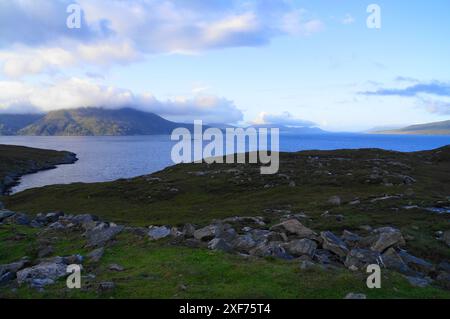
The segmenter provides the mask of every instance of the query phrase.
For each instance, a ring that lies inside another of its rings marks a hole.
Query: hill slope
[[[406,134],[429,135],[450,135],[450,120],[448,121],[436,122],[424,124],[414,125],[409,126],[404,128],[393,130],[379,131],[374,133],[383,134]]]
[[[54,111],[47,114],[42,118],[36,122],[20,130],[19,135],[67,136],[99,136],[104,135],[109,136],[142,135],[170,134],[173,129],[181,126],[186,127],[190,125],[175,123],[164,119],[156,114],[139,111],[131,108],[124,108],[116,110],[109,110],[101,108],[78,108],[80,109]]]
[[[41,119],[45,115],[41,114],[0,114],[0,136],[5,135],[17,135],[18,131],[35,122]]]

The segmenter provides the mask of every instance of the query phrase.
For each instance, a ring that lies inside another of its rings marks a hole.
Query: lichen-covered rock
[[[405,244],[405,241],[400,230],[390,227],[386,227],[375,230],[378,235],[376,242],[371,246],[372,251],[373,250],[381,253],[390,247],[397,246],[401,246]]]

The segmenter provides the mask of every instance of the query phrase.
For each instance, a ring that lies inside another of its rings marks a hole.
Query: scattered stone
[[[0,274],[0,286],[8,283],[15,279],[16,276],[15,273],[11,272],[7,272],[3,274]]]
[[[244,235],[241,235],[237,237],[236,238],[233,242],[232,245],[235,250],[242,253],[250,253],[248,252],[258,244],[256,242],[249,233]]]
[[[294,256],[298,256],[305,255],[314,256],[315,251],[317,248],[317,243],[309,239],[303,238],[305,239],[295,240],[290,242],[284,246],[284,247],[288,253]]]
[[[412,286],[422,288],[424,288],[428,286],[432,283],[432,280],[428,278],[416,277],[409,276],[405,276],[405,277],[409,282]]]
[[[112,282],[101,282],[99,285],[99,290],[102,291],[106,291],[113,290],[115,288],[115,284]]]
[[[359,293],[348,293],[345,297],[344,299],[357,299],[361,300],[363,299],[367,299],[367,296],[365,294]]]
[[[428,274],[434,270],[434,266],[430,263],[422,259],[409,254],[405,250],[404,252],[403,250],[398,253],[401,258],[407,266],[414,270],[424,273]]]
[[[361,241],[361,237],[358,235],[349,231],[345,230],[344,229],[342,236],[342,238],[346,244],[353,247],[354,246],[359,242]]]
[[[224,239],[218,238],[214,238],[216,239],[212,239],[208,244],[208,248],[212,250],[215,250],[228,252],[232,250],[232,248]]]
[[[393,248],[389,248],[381,257],[382,265],[388,269],[391,269],[404,274],[412,274],[413,272]]]
[[[272,227],[271,228],[270,230],[275,231],[286,232],[290,234],[296,235],[303,238],[308,238],[314,236],[315,236],[315,232],[310,229],[306,227],[296,219],[292,219],[284,221],[283,222]]]
[[[362,225],[358,227],[360,228],[359,229],[363,230],[364,231],[371,232],[373,230],[371,226],[367,225]]]
[[[17,282],[20,284],[28,283],[40,286],[51,284],[56,280],[62,277],[66,276],[66,265],[62,263],[43,262],[35,266],[21,270],[17,272]]]
[[[380,253],[365,249],[352,249],[348,254],[344,263],[347,268],[354,267],[358,269],[362,269],[366,267],[371,264],[378,264],[380,260]]]
[[[15,213],[11,211],[7,210],[0,210],[0,222],[3,222],[3,220],[12,216],[16,214]]]
[[[168,228],[164,226],[158,227],[152,226],[149,231],[148,234],[151,240],[159,240],[167,237],[171,234],[171,230]]]
[[[210,225],[195,231],[193,235],[195,239],[197,239],[203,241],[209,241],[215,237],[219,234],[219,230],[218,226],[214,225]]]
[[[355,200],[350,202],[349,201],[349,205],[353,206],[358,205],[362,202],[359,200]]]
[[[183,233],[185,237],[190,238],[194,237],[194,234],[196,230],[194,226],[191,224],[185,224],[182,230]]]
[[[401,232],[397,229],[390,227],[380,228],[373,231],[378,234],[378,238],[376,242],[372,245],[371,250],[377,251],[381,253],[390,247],[395,246],[400,246],[405,244],[405,241],[403,237]]]
[[[103,246],[109,241],[115,238],[122,231],[124,227],[122,226],[116,226],[114,227],[110,227],[106,229],[98,230],[92,230],[92,231],[88,233],[88,247],[99,247]]]
[[[102,247],[101,247],[94,250],[87,255],[87,259],[88,258],[90,262],[96,263],[100,261],[100,260],[103,256],[104,252],[104,248]]]
[[[341,257],[345,257],[349,251],[347,246],[344,241],[343,241],[338,237],[336,235],[329,231],[324,231],[326,232],[321,232],[321,237],[323,240],[323,248],[332,252]]]
[[[282,247],[282,243],[280,242],[271,242],[267,243],[263,242],[264,243],[261,243],[256,247],[251,250],[250,251],[250,255],[260,257],[275,257],[277,258],[289,260],[293,258],[293,257],[286,253],[285,249]]]
[[[124,267],[118,264],[110,264],[108,268],[109,270],[113,271],[120,272],[124,271]]]
[[[341,204],[341,198],[338,196],[333,196],[328,199],[328,203],[335,206],[340,206]]]
[[[51,224],[46,228],[50,229],[57,230],[63,229],[66,227],[63,224],[57,221],[58,222],[55,222]]]

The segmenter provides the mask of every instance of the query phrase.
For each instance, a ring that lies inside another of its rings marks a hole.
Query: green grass
[[[327,271],[319,269],[300,270],[296,261],[287,261],[271,259],[247,259],[239,256],[205,250],[171,246],[166,243],[152,243],[129,234],[122,234],[115,245],[108,247],[104,256],[99,265],[85,264],[84,274],[96,274],[95,279],[82,282],[83,290],[68,290],[63,280],[41,292],[21,286],[16,292],[6,289],[0,292],[0,297],[41,298],[216,298],[287,298],[291,299],[316,298],[343,298],[348,292],[357,292],[364,293],[370,298],[450,298],[450,292],[433,287],[423,288],[412,288],[402,276],[387,271],[383,272],[382,289],[372,289],[366,287],[366,273],[352,273],[346,270]],[[97,288],[101,281],[113,281],[117,287],[111,292],[99,292]],[[125,267],[124,272],[113,272],[108,269],[110,263],[117,263]],[[70,239],[65,239],[62,235],[63,246],[70,245]]]

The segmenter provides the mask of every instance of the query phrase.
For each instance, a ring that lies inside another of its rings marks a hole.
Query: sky
[[[0,2],[0,112],[15,113],[38,112],[89,106],[116,108],[127,106],[156,113],[171,120],[189,122],[199,118],[209,123],[225,123],[243,125],[252,123],[303,126],[316,126],[329,131],[362,131],[377,127],[395,127],[450,119],[450,4],[449,0],[411,1],[313,0],[307,1],[285,0],[127,0],[5,0]],[[379,18],[371,11],[366,10],[374,3],[379,10]],[[369,27],[379,21],[378,28]],[[77,26],[78,11],[81,18]]]

